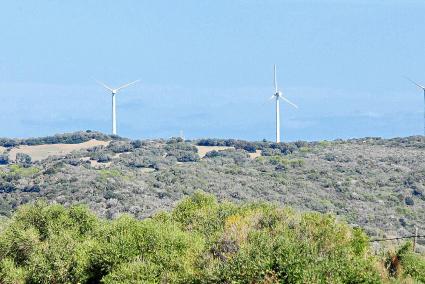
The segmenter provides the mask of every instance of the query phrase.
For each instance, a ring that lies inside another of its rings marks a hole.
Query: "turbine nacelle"
[[[270,100],[274,99],[279,100],[277,99],[281,99],[295,108],[298,109],[298,106],[297,105],[293,103],[285,97],[284,97],[282,92],[280,91],[278,91],[270,97]]]
[[[100,81],[96,80],[97,83],[102,86],[106,89],[112,92],[113,95],[117,94],[120,90],[125,88],[136,83],[140,81],[141,80],[136,80],[132,82],[125,84],[115,89],[108,86],[104,83]]]

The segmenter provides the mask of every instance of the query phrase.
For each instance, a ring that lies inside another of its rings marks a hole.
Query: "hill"
[[[299,141],[292,143],[251,142],[236,140],[207,139],[187,141],[177,138],[166,140],[131,140],[94,132],[80,132],[33,139],[0,139],[0,146],[4,147],[0,162],[0,215],[10,216],[18,206],[40,199],[65,205],[85,204],[100,216],[113,219],[122,213],[129,213],[139,218],[145,218],[160,210],[172,209],[178,200],[199,190],[213,194],[219,199],[236,202],[251,201],[266,201],[281,205],[287,205],[303,211],[331,212],[354,226],[362,226],[370,236],[400,236],[411,234],[416,226],[425,231],[425,144],[422,136],[390,139],[371,138],[314,142]],[[35,145],[43,145],[43,151],[53,155],[46,158],[38,153]],[[63,150],[59,144],[73,144],[71,152]],[[86,148],[87,141],[104,141]],[[25,145],[23,153],[16,148]]]

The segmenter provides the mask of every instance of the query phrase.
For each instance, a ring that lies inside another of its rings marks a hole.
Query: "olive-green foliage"
[[[184,232],[174,222],[158,222],[150,219],[143,221],[139,221],[129,216],[124,215],[103,227],[96,233],[95,238],[97,242],[88,253],[88,263],[87,270],[92,280],[100,280],[104,275],[112,274],[107,277],[107,282],[111,283],[116,280],[118,284],[122,273],[124,274],[123,278],[131,282],[147,276],[134,275],[131,273],[134,269],[143,271],[154,277],[149,280],[157,280],[179,282],[184,283],[194,272],[194,261],[202,250],[202,239],[194,235]]]
[[[290,167],[294,168],[301,167],[303,166],[305,162],[301,159],[294,159],[290,160],[281,156],[272,156],[269,161],[273,165],[275,165],[283,167]]]
[[[122,215],[114,220],[99,219],[82,206],[75,206],[67,208],[57,205],[48,205],[42,202],[20,207],[0,233],[0,283],[381,283],[385,281],[378,268],[379,259],[371,254],[368,238],[360,229],[353,229],[331,215],[315,213],[298,213],[290,209],[264,204],[243,204],[219,203],[213,196],[197,192],[190,197],[180,202],[172,212],[161,212],[151,218],[140,221],[128,215]],[[425,276],[424,259],[403,247],[398,254],[404,268],[404,276],[423,281]]]
[[[30,206],[22,206],[12,218],[8,226],[0,235],[0,260],[4,261],[8,259],[25,272],[26,281],[32,283],[69,283],[74,282],[79,278],[78,271],[80,262],[85,262],[80,257],[88,240],[87,236],[99,225],[96,217],[81,206],[76,206],[66,209],[62,206],[56,205],[47,206],[43,201]],[[17,273],[13,266],[8,265],[1,269],[2,273],[12,272]]]
[[[425,283],[425,259],[419,255],[413,252],[411,242],[406,242],[394,253],[388,253],[386,261],[386,265],[389,271],[389,275],[393,277],[410,277],[420,282],[421,283]]]
[[[13,175],[27,176],[31,176],[39,172],[39,169],[35,167],[22,167],[21,165],[15,164],[14,165],[10,165],[9,170],[10,168],[10,174]]]
[[[101,178],[102,179],[113,178],[122,177],[123,175],[123,173],[118,170],[114,169],[112,170],[104,169],[100,169],[98,172]]]
[[[358,231],[354,231],[345,224],[337,222],[333,216],[313,213],[298,214],[290,210],[285,210],[262,204],[258,205],[248,205],[230,209],[234,213],[224,218],[220,237],[215,239],[204,262],[205,269],[203,269],[198,280],[212,282],[259,283],[273,280],[277,282],[294,283],[376,283],[380,281],[379,275],[373,265],[374,259],[369,252],[366,236]]]
[[[226,217],[233,212],[234,207],[230,204],[219,204],[215,198],[211,195],[207,195],[200,192],[195,192],[191,197],[180,202],[180,204],[175,208],[171,214],[173,219],[180,225],[183,230],[199,233],[207,239],[213,238],[216,233],[221,233]]]
[[[1,283],[8,284],[21,284],[25,283],[25,273],[24,269],[20,267],[18,268],[13,260],[6,258],[4,258],[0,263],[0,275]]]

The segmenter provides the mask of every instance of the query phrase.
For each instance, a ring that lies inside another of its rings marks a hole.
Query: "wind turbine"
[[[105,88],[110,91],[111,91],[112,97],[112,134],[114,135],[118,134],[116,132],[116,109],[115,96],[120,90],[125,88],[136,83],[140,81],[141,80],[137,80],[123,85],[119,87],[114,89],[108,86],[102,82],[96,80],[97,83]]]
[[[405,78],[414,84],[418,87],[422,89],[424,94],[424,137],[425,135],[425,86],[421,85],[407,77]]]
[[[273,95],[273,96],[270,97],[270,100],[275,98],[276,102],[276,143],[280,143],[280,99],[284,100],[286,102],[292,106],[296,108],[298,108],[298,106],[293,103],[283,96],[281,91],[279,91],[277,86],[276,71],[276,65],[274,65],[274,87],[275,91]]]

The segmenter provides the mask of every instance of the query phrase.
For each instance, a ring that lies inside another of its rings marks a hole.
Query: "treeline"
[[[113,135],[107,135],[100,132],[88,130],[86,131],[82,131],[70,133],[58,134],[51,136],[32,138],[19,139],[17,138],[0,138],[0,146],[7,147],[13,147],[21,145],[32,145],[55,144],[61,143],[66,144],[76,144],[89,141],[93,139],[105,141],[110,140],[123,140],[119,136]]]
[[[257,150],[261,150],[265,156],[269,156],[279,154],[290,154],[304,147],[311,147],[320,143],[318,142],[313,142],[299,141],[288,143],[279,143],[269,142],[265,140],[261,141],[248,141],[233,139],[221,139],[210,138],[204,139],[195,140],[194,143],[200,146],[220,146],[233,147],[237,149],[242,149],[248,152],[253,153],[257,151]]]
[[[58,205],[49,205],[39,202],[33,205],[22,206],[9,220],[0,222],[0,283],[205,283],[380,283],[394,280],[425,281],[425,260],[420,256],[413,253],[407,244],[396,252],[378,257],[372,254],[367,236],[359,229],[354,229],[331,216],[314,213],[299,213],[265,204],[244,204],[218,203],[213,196],[198,192],[181,202],[173,211],[159,213],[152,217],[141,221],[127,215],[111,220],[100,219],[82,206],[65,207]]]
[[[302,149],[310,148],[318,146],[328,146],[334,144],[342,144],[346,143],[351,144],[367,143],[370,145],[379,145],[403,147],[425,148],[424,137],[422,136],[411,136],[409,137],[400,137],[389,139],[385,139],[378,137],[370,137],[349,139],[347,140],[338,139],[331,141],[315,141],[311,142],[303,141],[298,141],[287,143],[277,143],[264,140],[262,141],[248,141],[233,139],[220,139],[212,138],[193,140],[194,143],[200,146],[220,146],[233,147],[237,149],[242,149],[252,153],[258,150],[262,151],[264,156],[269,156],[279,154],[290,154]]]

